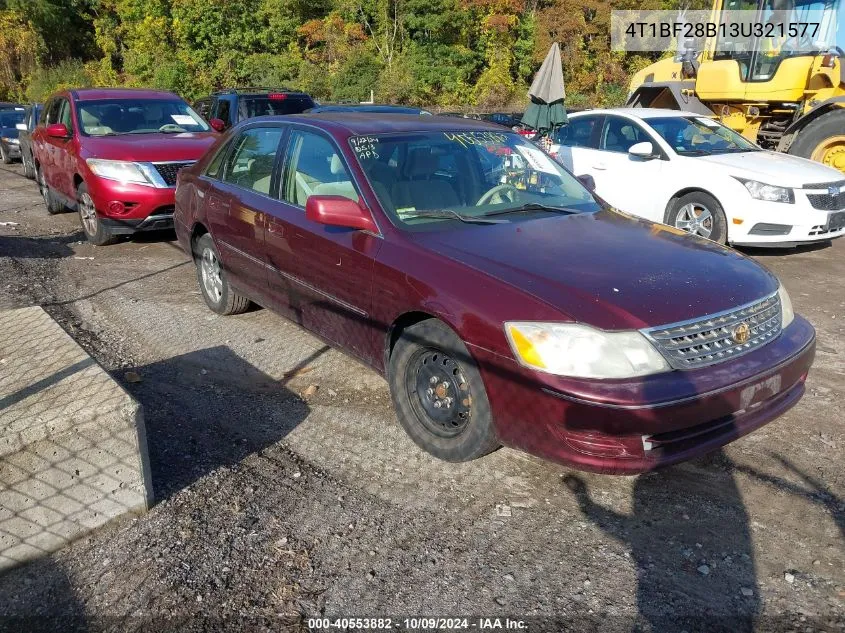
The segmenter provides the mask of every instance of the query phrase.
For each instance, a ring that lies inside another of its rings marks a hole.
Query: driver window
[[[282,191],[282,199],[296,206],[304,207],[310,195],[334,195],[346,197],[357,202],[359,197],[341,157],[332,144],[324,137],[318,134],[297,130],[291,134]]]
[[[71,111],[71,107],[68,100],[61,100],[61,107],[58,122],[65,125],[69,132],[73,133],[72,115]]]
[[[601,133],[599,149],[612,152],[627,153],[631,146],[643,141],[651,141],[639,125],[629,120],[616,117],[607,117]]]

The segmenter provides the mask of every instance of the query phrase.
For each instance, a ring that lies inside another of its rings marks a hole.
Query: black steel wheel
[[[395,409],[400,423],[415,443],[434,456],[447,461],[455,462],[472,460],[495,450],[499,445],[484,384],[477,367],[462,340],[445,324],[435,319],[429,319],[413,325],[403,330],[391,352],[388,378]]]

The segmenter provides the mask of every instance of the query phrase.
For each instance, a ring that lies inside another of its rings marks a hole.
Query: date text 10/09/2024
[[[346,631],[351,630],[372,631],[397,629],[401,630],[428,631],[453,630],[503,630],[528,631],[528,625],[524,620],[494,617],[458,618],[413,617],[400,619],[386,618],[311,618],[306,621],[309,631],[316,632],[337,630]]]

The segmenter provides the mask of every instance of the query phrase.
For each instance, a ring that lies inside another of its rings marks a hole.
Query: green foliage
[[[612,105],[624,102],[628,76],[654,59],[647,55],[622,56],[609,51],[608,33],[611,7],[634,8],[644,3],[633,0],[0,0],[0,17],[7,16],[0,34],[0,96],[39,99],[58,87],[73,85],[111,85],[150,86],[174,91],[191,100],[218,88],[248,85],[285,86],[302,89],[323,100],[365,100],[373,93],[377,100],[434,107],[515,108],[526,104],[528,85],[553,40],[561,43],[565,77],[571,106]],[[670,9],[682,0],[644,0],[648,4]]]

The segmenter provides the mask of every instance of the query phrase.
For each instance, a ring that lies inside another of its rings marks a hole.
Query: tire
[[[235,291],[228,282],[227,275],[221,264],[219,254],[210,235],[206,233],[195,242],[194,251],[194,258],[200,290],[207,306],[215,313],[226,316],[243,313],[249,308],[251,303],[249,299]]]
[[[845,172],[845,108],[838,108],[820,116],[808,124],[798,132],[788,151],[789,154],[817,161]]]
[[[481,457],[497,449],[499,444],[494,427],[490,405],[480,373],[461,339],[445,324],[435,319],[429,319],[409,327],[402,332],[391,353],[388,379],[393,402],[400,424],[418,446],[435,457],[450,462],[463,462]],[[442,406],[434,406],[439,401]]]
[[[34,165],[31,158],[27,159],[26,155],[22,153],[22,159],[24,174],[25,177],[31,180],[35,179],[36,175]]]
[[[724,245],[727,240],[727,221],[723,209],[717,200],[709,194],[702,191],[696,191],[684,195],[673,201],[667,213],[666,224]]]
[[[13,162],[11,157],[9,153],[4,144],[0,141],[0,160],[2,160],[3,164],[10,164]]]
[[[49,214],[54,215],[65,211],[65,206],[55,198],[45,180],[42,171],[36,168],[36,180],[38,184],[40,192],[45,203],[46,208]]]
[[[96,210],[93,200],[88,191],[87,185],[83,182],[77,187],[77,206],[81,225],[88,241],[94,245],[99,246],[109,245],[117,242],[118,237],[112,234],[101,222]]]

